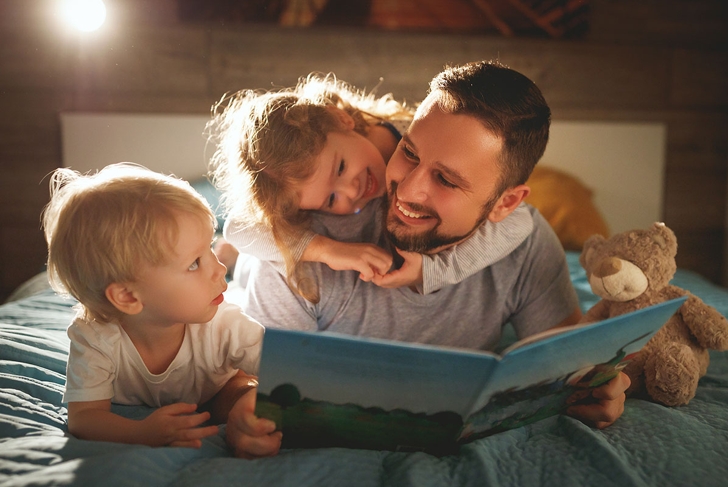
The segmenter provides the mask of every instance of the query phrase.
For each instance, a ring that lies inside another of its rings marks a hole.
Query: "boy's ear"
[[[355,122],[352,116],[344,110],[340,108],[333,106],[327,106],[326,109],[330,111],[336,118],[342,126],[344,128],[348,130],[353,130],[355,126]]]
[[[143,309],[143,305],[133,289],[128,283],[110,283],[105,290],[105,294],[110,303],[120,311],[128,315],[134,315],[139,313]]]
[[[524,185],[520,185],[508,189],[502,194],[488,216],[488,220],[492,222],[500,222],[516,209],[521,202],[530,194],[530,187]]]

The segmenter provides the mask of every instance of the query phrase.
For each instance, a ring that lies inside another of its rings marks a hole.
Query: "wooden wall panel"
[[[728,107],[728,52],[678,49],[674,53],[672,79],[671,103],[676,106],[702,107],[700,108]]]
[[[717,282],[728,283],[725,229],[728,161],[728,75],[726,6],[714,0],[678,1],[593,0],[592,31],[584,42],[508,39],[500,37],[403,33],[341,28],[303,30],[253,26],[231,30],[217,26],[187,26],[138,22],[115,31],[113,26],[82,46],[80,37],[52,26],[39,6],[52,4],[51,0],[9,0],[0,6],[0,94],[0,167],[7,176],[0,179],[0,301],[24,280],[34,276],[45,260],[45,248],[39,225],[40,212],[48,197],[44,176],[61,164],[59,113],[67,110],[94,111],[190,113],[208,114],[212,104],[228,91],[290,84],[312,70],[331,72],[361,88],[371,89],[381,84],[378,93],[391,92],[414,103],[425,95],[429,79],[446,65],[486,58],[496,58],[536,80],[552,107],[555,119],[649,121],[663,121],[669,123],[664,219],[679,235],[679,265],[696,271]],[[22,22],[8,20],[7,12],[26,12]]]

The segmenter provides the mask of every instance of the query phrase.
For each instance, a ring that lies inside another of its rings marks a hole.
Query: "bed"
[[[51,485],[131,485],[392,486],[532,486],[646,486],[725,485],[728,474],[728,353],[712,353],[710,370],[700,382],[696,397],[686,407],[670,408],[631,398],[621,419],[607,430],[594,430],[566,416],[557,416],[464,445],[457,454],[441,457],[418,453],[341,449],[285,450],[275,457],[251,461],[232,458],[225,444],[224,433],[204,440],[200,450],[168,447],[158,448],[78,440],[67,434],[65,407],[60,403],[64,385],[68,340],[64,332],[71,319],[73,303],[50,292],[45,274],[40,274],[19,288],[12,301],[0,307],[0,486]],[[584,310],[597,302],[589,287],[576,250],[588,234],[644,227],[660,217],[665,126],[643,125],[564,123],[554,129],[545,162],[578,176],[589,188],[574,187],[574,181],[550,170],[531,182],[538,200],[532,201],[548,217],[565,246],[573,282]],[[206,166],[198,157],[189,158],[189,168],[180,166],[185,154],[172,154],[175,143],[161,144],[159,153],[128,153],[129,148],[153,149],[164,126],[179,140],[197,140],[207,118],[154,117],[130,115],[67,114],[62,116],[64,164],[85,171],[113,161],[130,160],[192,180],[195,187],[216,206],[216,191],[204,180],[196,179]],[[693,292],[725,315],[728,311],[728,291],[688,271],[679,269],[673,283]],[[594,168],[613,168],[622,163],[624,171],[611,170],[612,175],[639,168],[646,173],[623,178],[641,186],[639,202],[625,196],[636,193],[622,184],[613,184]],[[115,145],[99,128],[113,135],[126,130],[121,150],[108,161],[99,160],[89,141],[100,141],[106,155]],[[114,411],[132,418],[142,418],[151,411],[142,407],[117,407]],[[615,153],[611,147],[631,148],[630,137],[640,139],[639,152]],[[594,227],[596,207],[606,210],[603,223]],[[591,165],[595,153],[612,158]],[[187,155],[204,152],[204,146],[184,150]],[[169,158],[169,166],[154,167],[163,156]],[[567,209],[564,195],[573,195]],[[144,140],[144,134],[154,134],[154,140]],[[549,206],[555,198],[559,207]]]
[[[621,419],[607,430],[594,430],[564,415],[465,444],[457,454],[443,457],[414,453],[337,449],[285,450],[275,457],[251,461],[232,458],[221,435],[206,439],[199,450],[169,447],[157,448],[79,440],[68,435],[66,428],[66,408],[61,404],[68,344],[65,329],[71,319],[73,302],[58,296],[45,287],[42,274],[13,301],[0,306],[0,486],[51,485],[205,485],[390,486],[542,485],[547,486],[646,486],[725,485],[728,472],[728,353],[712,353],[708,374],[700,380],[697,394],[687,407],[671,408],[631,398]],[[690,290],[724,314],[728,314],[728,291],[688,271],[678,270],[673,283]],[[576,252],[568,251],[567,256],[573,281],[585,310],[597,300],[590,290]],[[136,419],[150,412],[144,407],[123,407],[116,412]]]

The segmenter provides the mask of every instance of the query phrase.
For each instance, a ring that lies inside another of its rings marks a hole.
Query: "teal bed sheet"
[[[72,303],[46,290],[0,307],[0,486],[84,486],[88,485],[193,486],[249,485],[268,486],[591,486],[726,486],[728,469],[728,354],[712,352],[709,372],[700,382],[696,397],[686,407],[670,408],[638,399],[629,399],[621,420],[605,430],[594,430],[567,416],[558,416],[467,444],[455,455],[436,457],[421,453],[334,449],[286,450],[271,458],[248,460],[232,458],[222,435],[206,439],[199,450],[170,447],[157,448],[79,440],[66,433],[66,408],[61,404],[68,342],[65,331],[72,315]],[[712,285],[695,274],[679,270],[673,283],[690,290],[724,314],[728,313],[728,290]],[[575,253],[568,253],[571,276],[585,310],[595,302]],[[138,418],[150,412],[146,407],[117,408],[118,413]]]

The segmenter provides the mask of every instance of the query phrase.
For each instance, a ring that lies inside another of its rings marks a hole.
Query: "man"
[[[430,91],[388,164],[386,177],[388,189],[387,202],[369,204],[361,214],[328,227],[337,239],[347,239],[362,224],[355,219],[385,219],[384,231],[377,225],[371,226],[369,241],[395,245],[399,250],[430,254],[452,247],[468,238],[484,220],[503,221],[531,191],[524,184],[546,147],[551,113],[538,88],[526,77],[497,63],[481,62],[444,70],[431,81]],[[503,326],[510,321],[520,338],[557,326],[575,324],[581,316],[560,243],[546,221],[533,208],[534,231],[520,246],[501,260],[456,284],[424,296],[409,288],[386,289],[360,280],[356,272],[337,272],[321,265],[313,266],[312,278],[319,287],[321,300],[316,304],[309,303],[290,291],[281,275],[264,263],[253,269],[246,292],[246,311],[266,326],[308,330],[327,330],[365,336],[487,350],[498,344]],[[280,436],[269,421],[253,417],[254,398],[248,393],[234,405],[228,420],[228,442],[240,457],[275,454],[280,444]],[[601,429],[611,424],[622,414],[629,380],[623,374],[594,392],[590,403],[572,407],[568,413]]]

